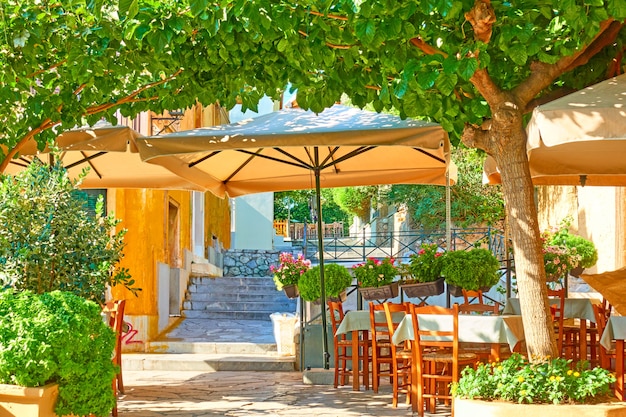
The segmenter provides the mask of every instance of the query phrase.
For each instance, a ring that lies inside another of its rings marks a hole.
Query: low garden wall
[[[274,250],[261,250],[245,249],[243,250],[229,250],[224,252],[223,257],[223,276],[227,277],[268,276],[272,276],[270,269],[270,265],[278,265],[278,260],[280,251]]]

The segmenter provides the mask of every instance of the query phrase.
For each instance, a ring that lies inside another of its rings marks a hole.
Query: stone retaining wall
[[[245,249],[243,250],[229,250],[224,252],[223,257],[223,276],[237,277],[260,276],[272,276],[270,269],[270,265],[278,265],[279,255],[280,251],[274,250],[259,250]]]

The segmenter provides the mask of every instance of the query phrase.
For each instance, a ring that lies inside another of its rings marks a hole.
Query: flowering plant
[[[365,263],[356,264],[352,266],[354,276],[356,277],[359,287],[363,288],[370,287],[378,287],[391,284],[398,273],[398,268],[394,265],[395,259],[391,257],[387,257],[381,260],[373,258],[368,258]]]
[[[300,276],[311,268],[311,264],[310,260],[305,259],[301,253],[294,257],[293,253],[286,252],[282,252],[279,256],[280,265],[277,268],[274,264],[270,266],[270,270],[274,275],[274,281],[278,290],[282,290],[283,286],[288,285],[293,285],[298,283]]]
[[[440,278],[442,266],[441,260],[442,260],[443,253],[438,251],[438,247],[437,244],[422,244],[417,254],[410,255],[410,260],[408,270],[414,278],[416,282],[433,282]]]
[[[608,370],[598,367],[589,370],[586,362],[579,362],[577,366],[572,368],[571,361],[563,358],[549,359],[532,363],[518,354],[514,354],[503,362],[495,362],[488,364],[480,363],[475,370],[471,367],[465,368],[459,381],[452,387],[453,396],[464,398],[488,400],[501,400],[520,403],[551,403],[556,404],[572,402],[583,403],[594,397],[609,394],[609,385],[615,381],[613,374]]]
[[[550,279],[557,279],[563,277],[566,273],[577,265],[579,257],[575,253],[575,252],[563,246],[549,245],[543,245],[543,251],[544,265],[547,277]]]

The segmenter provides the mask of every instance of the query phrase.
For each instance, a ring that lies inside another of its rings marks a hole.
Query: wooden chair
[[[393,388],[392,406],[395,408],[397,407],[399,393],[402,391],[406,393],[407,397],[407,404],[410,403],[411,360],[412,356],[409,343],[404,343],[400,346],[390,343],[392,361],[391,365],[391,377]],[[388,330],[389,337],[391,340],[400,322],[394,320],[394,313],[409,313],[409,308],[408,304],[398,304],[386,302],[383,304]]]
[[[334,344],[334,387],[336,388],[340,385],[346,385],[349,378],[354,373],[348,367],[348,361],[352,361],[352,357],[351,350],[353,346],[352,340],[348,339],[346,334],[336,335],[338,326],[344,318],[344,312],[342,302],[329,300],[327,303],[329,308]],[[369,336],[367,331],[362,331],[358,343],[358,347],[359,351],[358,356],[358,363],[350,365],[359,367],[358,376],[362,378],[365,389],[369,388],[370,343]]]
[[[474,301],[477,301],[478,304],[484,304],[483,298],[483,294],[482,290],[470,290],[462,289],[462,292],[464,300],[464,304],[471,304],[473,300]]]
[[[424,402],[429,413],[434,413],[438,399],[452,404],[452,398],[449,385],[458,381],[461,370],[467,366],[475,366],[479,359],[475,354],[461,352],[459,348],[458,329],[458,317],[459,309],[458,304],[454,304],[450,309],[438,306],[426,306],[420,307],[410,304],[410,310],[415,338],[412,346],[413,358],[413,366],[411,398],[413,412],[417,412],[420,416],[424,415]],[[420,327],[418,315],[439,315],[447,318],[440,328],[432,328]],[[454,415],[453,407],[450,414]]]
[[[605,369],[612,370],[616,370],[614,365],[616,358],[616,352],[615,347],[613,342],[612,344],[612,348],[608,350],[604,347],[600,345],[599,348],[600,366]],[[593,309],[596,322],[597,333],[601,336],[605,328],[607,323],[607,319],[605,307],[602,305],[592,304]]]
[[[487,344],[483,343],[467,343],[461,342],[459,344],[461,351],[473,353],[477,355],[481,361],[497,361],[511,355],[510,354],[510,350],[508,346],[502,346],[498,343]],[[458,306],[459,314],[499,315],[499,308],[498,304],[491,305],[475,303],[463,303]]]
[[[102,310],[108,317],[108,325],[112,328],[115,333],[115,346],[112,361],[118,367],[118,371],[112,383],[114,393],[117,398],[118,393],[123,394],[124,392],[124,388],[122,376],[122,359],[121,361],[122,349],[121,343],[122,339],[124,314],[125,306],[125,300],[115,300],[105,303]],[[118,415],[117,410],[117,403],[112,410],[112,415],[115,417]]]
[[[372,301],[369,302],[370,318],[370,328],[372,351],[372,389],[377,394],[381,376],[385,377],[389,377],[391,381],[393,371],[392,366],[393,359],[391,355],[391,345],[392,345],[386,318],[384,311],[384,304],[379,304]]]
[[[579,354],[580,350],[579,346],[579,342],[580,327],[575,325],[566,323],[564,315],[566,294],[564,288],[558,289],[552,289],[548,288],[548,298],[555,298],[559,300],[557,304],[550,304],[551,312],[555,330],[555,334],[557,338],[557,347],[559,355],[564,358],[571,359],[573,364],[579,360]]]

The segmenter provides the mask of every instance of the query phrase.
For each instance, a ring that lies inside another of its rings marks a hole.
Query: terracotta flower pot
[[[445,289],[444,282],[444,278],[441,278],[435,281],[424,283],[415,283],[401,284],[400,287],[404,292],[406,296],[410,298],[423,297],[434,296],[439,295],[443,293]]]

